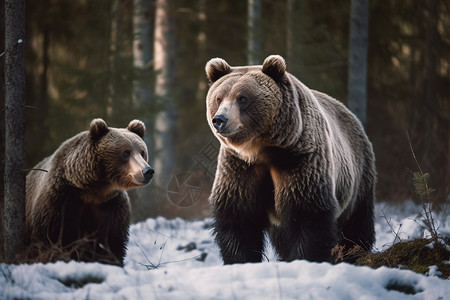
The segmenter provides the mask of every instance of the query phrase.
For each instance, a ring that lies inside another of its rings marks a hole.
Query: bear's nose
[[[149,182],[152,178],[154,173],[154,169],[153,169],[149,166],[145,168],[142,172],[144,176],[146,182]]]
[[[222,132],[223,128],[225,127],[228,120],[224,115],[217,115],[213,117],[212,121],[213,125],[219,133]]]

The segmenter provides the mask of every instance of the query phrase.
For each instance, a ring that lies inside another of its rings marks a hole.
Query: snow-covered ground
[[[298,261],[289,263],[277,262],[269,246],[267,252],[267,261],[262,263],[226,266],[221,265],[218,250],[213,241],[208,227],[211,220],[186,221],[181,219],[168,220],[164,218],[156,218],[133,225],[130,230],[130,240],[124,268],[94,263],[59,262],[50,264],[19,265],[17,266],[0,264],[0,299],[266,299],[446,299],[450,299],[450,280],[443,280],[433,275],[434,269],[430,270],[430,276],[425,276],[406,270],[383,268],[375,270],[365,267],[358,267],[343,263],[336,265]],[[393,243],[395,236],[391,231],[391,226],[403,239],[419,237],[427,234],[414,219],[420,211],[420,207],[410,203],[396,207],[380,204],[376,208],[376,249],[381,250]],[[440,233],[450,234],[450,216],[440,216],[438,220]],[[397,291],[397,286],[406,286],[411,290],[409,294]]]

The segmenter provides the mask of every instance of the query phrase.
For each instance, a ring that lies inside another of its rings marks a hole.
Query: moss
[[[439,276],[443,278],[450,278],[450,265],[445,263],[446,261],[450,260],[450,252],[448,249],[450,245],[450,237],[445,237],[441,240],[444,242],[434,243],[434,247],[430,247],[429,244],[433,241],[430,239],[416,239],[407,241],[403,241],[395,244],[383,252],[371,253],[361,257],[357,260],[356,265],[362,265],[369,266],[373,268],[377,268],[384,266],[395,268],[408,269],[418,273],[426,274],[429,270],[430,266],[436,265],[441,274]]]

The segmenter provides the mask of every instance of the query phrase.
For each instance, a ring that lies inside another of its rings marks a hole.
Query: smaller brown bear
[[[111,128],[101,119],[95,119],[91,122],[89,131],[82,132],[66,141],[50,156],[44,159],[27,175],[26,198],[26,230],[29,243],[58,247],[62,251],[73,251],[71,259],[86,261],[95,261],[123,265],[128,240],[130,216],[130,203],[126,190],[145,185],[152,179],[154,171],[147,163],[148,155],[147,148],[143,140],[145,129],[144,123],[138,120],[131,121],[126,129]]]

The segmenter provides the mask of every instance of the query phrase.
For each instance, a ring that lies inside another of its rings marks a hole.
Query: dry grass
[[[377,268],[384,266],[393,268],[408,269],[418,273],[428,274],[431,266],[437,266],[438,271],[437,275],[442,278],[446,279],[450,277],[450,265],[448,262],[450,259],[450,237],[439,238],[439,243],[436,244],[432,238],[424,239],[426,238],[403,241],[395,244],[383,252],[371,253],[365,255],[359,258],[356,263],[358,265],[365,266],[369,266],[373,268]]]
[[[51,244],[40,242],[31,243],[25,250],[17,254],[13,263],[38,263],[36,262],[46,263],[59,261],[63,261],[67,262],[71,260],[91,262],[97,262],[116,265],[121,265],[121,264],[108,249],[106,249],[95,240],[89,237],[85,237],[71,243],[66,246],[62,246],[61,243]],[[98,245],[96,251],[93,250],[94,246],[92,245]]]
[[[355,245],[354,247],[350,249],[346,249],[344,245],[341,245],[337,244],[331,251],[332,258],[332,262],[334,263],[338,263],[346,261],[347,262],[353,262],[357,260],[360,257],[365,255],[367,251],[364,251],[359,245]]]

